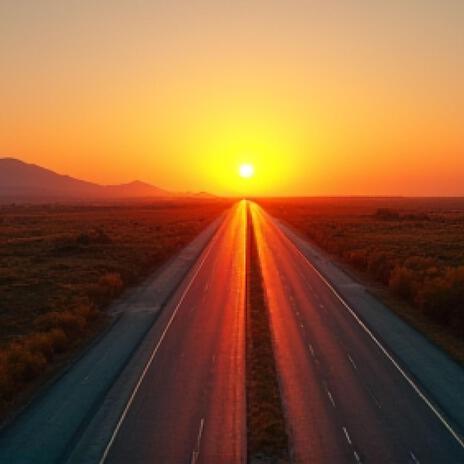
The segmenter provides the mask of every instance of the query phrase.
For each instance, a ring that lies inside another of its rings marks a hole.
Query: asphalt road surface
[[[433,409],[408,380],[402,372],[376,342],[371,334],[337,297],[307,260],[282,232],[268,215],[257,204],[251,204],[252,217],[262,268],[264,283],[267,293],[271,325],[275,343],[276,363],[288,426],[293,461],[297,463],[351,463],[355,462],[384,463],[464,463],[464,450],[457,437],[448,429],[446,419]]]
[[[245,312],[246,204],[242,201],[230,214],[205,252],[197,269],[180,300],[166,311],[170,316],[166,324],[160,324],[159,338],[146,369],[135,390],[106,449],[103,461],[107,463],[244,463],[246,450],[245,367]]]
[[[123,319],[104,350],[89,349],[97,354],[94,370],[90,361],[79,381],[79,370],[73,367],[19,417],[18,421],[0,435],[0,464],[28,464],[50,462],[88,463],[233,464],[246,462],[246,417],[245,334],[247,226],[249,210],[256,236],[268,307],[283,408],[288,430],[292,463],[451,464],[464,462],[464,446],[457,430],[406,366],[401,363],[341,297],[288,236],[279,224],[254,203],[241,201],[228,213],[214,236],[149,331],[142,345],[114,381],[112,389],[92,399],[92,418],[88,412],[55,454],[51,454],[52,444],[60,441],[60,435],[52,432],[78,415],[70,408],[83,394],[83,385],[98,377],[103,365],[138,319]],[[71,384],[80,387],[65,401],[58,400]],[[54,413],[40,405],[56,405]]]

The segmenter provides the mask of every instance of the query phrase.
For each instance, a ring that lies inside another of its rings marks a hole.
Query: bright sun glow
[[[241,164],[239,167],[239,175],[243,178],[251,178],[254,174],[254,168],[252,164]]]

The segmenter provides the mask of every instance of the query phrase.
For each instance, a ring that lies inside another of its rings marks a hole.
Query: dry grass
[[[339,259],[365,281],[375,283],[373,291],[384,299],[393,309],[443,347],[458,360],[464,360],[464,198],[415,198],[308,198],[283,200],[271,199],[258,201],[273,215],[279,217],[303,232],[314,242]]]
[[[104,308],[127,287],[139,282],[189,242],[209,223],[228,207],[231,202],[215,200],[203,200],[96,206],[74,205],[13,205],[0,207],[0,414],[12,406],[23,391],[46,377],[63,358],[74,352],[104,325],[106,318]]]
[[[280,395],[268,316],[258,255],[253,231],[249,230],[250,239],[248,272],[247,337],[247,411],[248,451],[248,459],[250,463],[289,463],[288,440]],[[249,224],[252,219],[249,215]]]

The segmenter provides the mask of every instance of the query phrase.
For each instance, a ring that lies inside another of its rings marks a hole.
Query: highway
[[[244,462],[246,454],[245,371],[245,316],[246,202],[240,202],[229,214],[201,258],[180,299],[175,299],[163,313],[164,318],[157,323],[158,332],[154,337],[157,343],[104,452],[101,462],[110,463],[234,463]]]
[[[399,340],[389,346],[358,316],[359,304],[352,309],[313,264],[316,258],[309,259],[302,251],[305,245],[290,237],[283,226],[255,203],[241,200],[226,215],[188,266],[186,276],[157,317],[151,312],[150,295],[157,287],[149,285],[135,297],[133,307],[104,337],[19,415],[18,419],[0,433],[0,463],[16,464],[73,463],[86,464],[143,464],[147,463],[186,464],[226,464],[245,463],[247,459],[245,337],[248,222],[251,218],[262,272],[282,403],[289,439],[292,463],[464,464],[464,444],[447,407],[444,413],[435,400],[440,396],[460,410],[463,370],[445,357],[425,357],[421,361],[427,368],[427,376],[435,378],[440,371],[453,389],[442,383],[437,396],[431,394],[411,372],[412,363],[402,363],[390,350]],[[401,336],[410,339],[404,346],[414,360],[412,346],[421,353],[438,350],[411,336]],[[376,312],[370,326],[385,318]],[[398,320],[387,308],[388,317]],[[132,354],[128,347],[139,346]],[[424,363],[424,359],[434,359],[434,363]]]
[[[360,462],[383,463],[464,463],[464,448],[447,428],[446,418],[443,422],[406,379],[398,368],[336,295],[296,247],[282,232],[271,217],[255,204],[251,204],[251,212],[267,295],[271,326],[275,344],[276,363],[286,415],[293,463],[347,463]]]

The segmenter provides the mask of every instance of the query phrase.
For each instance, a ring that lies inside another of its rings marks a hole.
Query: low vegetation
[[[425,199],[379,198],[315,198],[309,199],[277,200],[259,201],[269,212],[299,229],[318,245],[337,257],[361,275],[376,282],[389,292],[384,294],[395,310],[427,333],[430,337],[450,351],[458,359],[464,361],[464,198]],[[395,295],[397,302],[389,297]]]
[[[268,315],[257,249],[253,232],[250,227],[249,234],[249,257],[247,281],[248,290],[247,319],[247,402],[248,462],[254,464],[289,463],[288,440],[276,370]]]
[[[13,205],[0,207],[0,415],[20,401],[22,392],[26,392],[52,373],[55,367],[103,327],[107,318],[105,308],[129,286],[138,283],[194,238],[202,229],[229,206],[230,202],[216,200],[163,202],[162,203],[90,206],[80,205]]]

